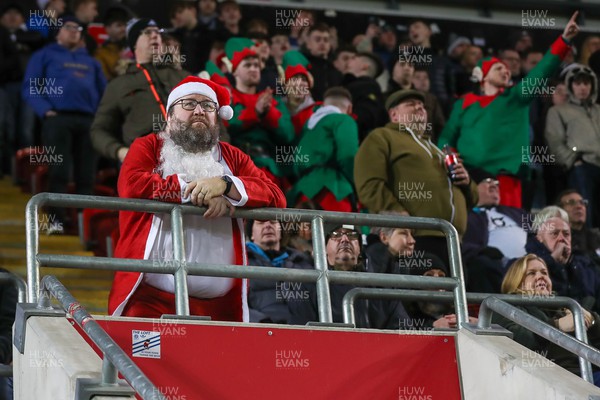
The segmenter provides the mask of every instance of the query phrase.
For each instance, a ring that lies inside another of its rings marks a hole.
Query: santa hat
[[[477,66],[473,69],[472,73],[471,80],[475,82],[482,82],[489,72],[493,65],[497,63],[501,63],[507,65],[502,61],[495,57],[486,57],[479,61]]]
[[[209,98],[217,104],[218,114],[223,120],[230,120],[233,116],[233,110],[230,105],[230,94],[227,89],[209,80],[193,76],[189,76],[184,79],[176,86],[174,88],[169,95],[167,103],[167,110],[169,110],[173,103],[185,96],[192,94],[196,94],[203,95]]]
[[[257,53],[251,48],[256,44],[253,41],[247,38],[237,37],[233,37],[228,40],[225,45],[225,53],[227,58],[231,65],[228,65],[230,72],[234,72],[243,60],[248,57],[258,57]]]
[[[313,77],[308,71],[311,67],[310,63],[306,57],[300,52],[295,50],[290,50],[285,52],[282,58],[282,64],[283,74],[282,74],[286,81],[297,75],[304,75],[312,88],[313,81]]]

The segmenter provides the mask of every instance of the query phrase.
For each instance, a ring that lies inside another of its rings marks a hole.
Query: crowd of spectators
[[[0,168],[7,174],[17,148],[36,147],[62,155],[62,162],[48,164],[48,190],[65,193],[74,181],[76,193],[91,194],[98,166],[121,166],[134,139],[165,130],[167,94],[187,75],[200,75],[229,88],[234,116],[221,123],[221,136],[246,153],[287,195],[289,207],[348,212],[356,211],[441,218],[452,222],[461,236],[468,290],[498,293],[511,261],[532,252],[544,260],[558,294],[574,297],[590,310],[598,310],[600,293],[600,186],[600,108],[597,104],[600,36],[588,35],[575,53],[576,26],[574,17],[554,43],[534,43],[528,32],[520,32],[513,42],[490,53],[465,36],[450,35],[446,49],[432,47],[432,23],[423,19],[409,20],[405,35],[390,24],[374,19],[351,37],[340,37],[336,26],[327,25],[316,11],[297,10],[285,31],[261,19],[243,20],[244,9],[233,0],[173,1],[169,27],[162,27],[148,15],[135,15],[118,4],[99,17],[96,0],[75,0],[67,8],[64,0],[48,0],[35,15],[14,2],[0,9]],[[358,228],[343,226],[328,231],[328,263],[331,269],[442,276],[448,275],[446,246],[440,232],[382,229],[363,243]],[[277,267],[312,268],[311,239],[304,224],[291,235],[280,221],[257,221],[248,225],[247,248],[251,264]],[[251,283],[249,300],[253,322],[311,321],[316,319],[314,286],[298,287],[256,280]],[[427,303],[409,304],[370,301],[359,306],[359,326],[398,328],[410,316],[427,319],[427,326],[446,328],[457,326],[453,311],[444,305]],[[334,315],[341,318],[338,306],[349,287],[333,287]],[[87,29],[93,21],[103,21],[105,33],[101,41]],[[444,161],[449,151],[446,143],[460,152],[451,171]],[[290,289],[303,295],[291,302]]]

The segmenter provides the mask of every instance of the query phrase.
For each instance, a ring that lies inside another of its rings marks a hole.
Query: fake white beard
[[[163,178],[175,174],[184,174],[183,179],[189,182],[196,179],[220,176],[224,175],[224,167],[213,159],[212,150],[202,153],[189,153],[183,150],[180,146],[176,145],[166,132],[160,132],[159,137],[163,142],[162,148],[160,154],[158,170],[161,174]]]

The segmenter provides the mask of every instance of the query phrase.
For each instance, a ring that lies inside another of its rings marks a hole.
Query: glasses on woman
[[[182,108],[187,111],[194,111],[199,104],[204,112],[215,112],[217,108],[217,103],[207,100],[202,101],[198,101],[193,99],[181,99],[173,104],[181,104]]]

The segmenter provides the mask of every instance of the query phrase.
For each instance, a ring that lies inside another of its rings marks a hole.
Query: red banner
[[[98,319],[99,323],[142,370],[168,400],[223,399],[301,399],[322,400],[341,399],[452,400],[461,398],[454,336],[441,335],[404,335],[374,331],[327,330],[302,327],[261,327],[216,323],[189,324],[163,320],[123,320],[118,318],[108,320]]]

